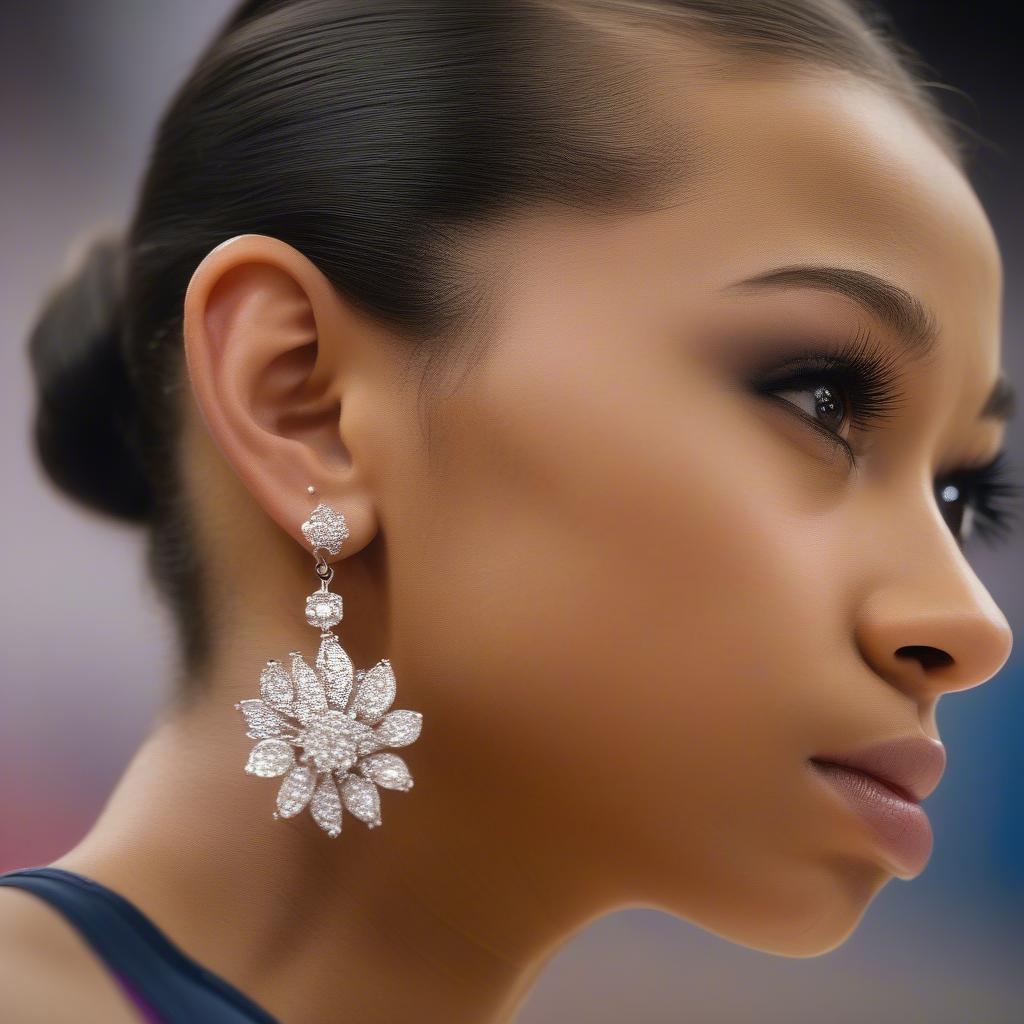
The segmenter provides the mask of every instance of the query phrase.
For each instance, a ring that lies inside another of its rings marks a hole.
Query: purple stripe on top
[[[126,977],[117,971],[110,971],[111,975],[115,978],[140,1013],[142,1020],[149,1024],[167,1024],[164,1020],[152,1006],[134,987]]]

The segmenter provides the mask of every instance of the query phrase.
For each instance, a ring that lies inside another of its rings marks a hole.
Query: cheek
[[[670,383],[637,358],[626,368],[597,351],[561,366],[538,354],[525,375],[506,365],[492,372],[503,388],[484,387],[457,414],[464,431],[445,442],[455,452],[418,492],[423,514],[402,563],[418,567],[397,598],[396,633],[429,686],[436,680],[434,719],[448,754],[483,774],[503,813],[529,815],[574,837],[586,854],[639,885],[671,885],[670,875],[721,881],[721,872],[762,871],[765,849],[792,855],[809,839],[808,796],[800,794],[804,759],[814,750],[816,717],[824,712],[825,691],[817,684],[830,643],[822,592],[828,581],[825,548],[807,529],[807,497],[792,449],[766,436],[766,424],[737,414],[736,397],[725,398],[683,371]]]

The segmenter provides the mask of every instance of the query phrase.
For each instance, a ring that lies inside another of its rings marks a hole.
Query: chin
[[[723,882],[716,898],[702,897],[700,913],[674,900],[672,906],[662,903],[658,908],[737,945],[788,958],[808,958],[824,955],[838,948],[853,934],[876,895],[893,876],[879,864],[860,858],[837,856],[826,861],[773,873],[767,871],[733,886]]]
[[[791,958],[808,958],[824,955],[843,945],[856,930],[874,898],[892,878],[892,874],[878,863],[854,857],[834,857],[807,878],[807,887],[798,900],[794,900],[789,912],[767,918],[762,925],[755,924],[745,938],[741,935],[732,940],[755,949]]]

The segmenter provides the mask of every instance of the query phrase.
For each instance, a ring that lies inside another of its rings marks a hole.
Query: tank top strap
[[[278,1020],[234,986],[187,955],[129,900],[93,879],[62,868],[41,866],[18,869],[0,874],[0,885],[22,888],[47,901],[67,919],[104,962],[138,1008],[143,1020],[155,1024],[281,1024]]]

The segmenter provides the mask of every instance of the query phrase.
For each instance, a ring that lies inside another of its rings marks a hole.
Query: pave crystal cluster
[[[341,834],[343,809],[373,828],[381,824],[379,788],[408,791],[414,783],[405,761],[389,749],[408,746],[420,736],[423,715],[413,710],[391,710],[396,694],[396,680],[389,660],[382,659],[370,669],[355,671],[351,659],[330,627],[342,621],[342,598],[327,590],[327,582],[321,578],[321,590],[306,599],[306,620],[321,629],[321,643],[314,665],[309,665],[300,651],[291,651],[288,670],[277,659],[268,660],[260,675],[260,697],[235,703],[245,720],[247,736],[258,741],[249,753],[244,772],[261,777],[282,777],[273,818],[292,818],[308,807],[315,822],[332,838]],[[313,548],[336,554],[348,533],[342,517],[320,504],[301,529]]]
[[[323,549],[334,555],[339,553],[341,544],[350,535],[343,516],[321,502],[313,511],[301,527],[302,532],[314,550]]]

